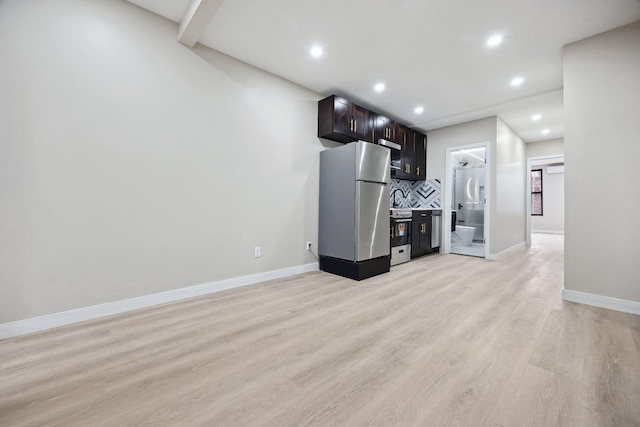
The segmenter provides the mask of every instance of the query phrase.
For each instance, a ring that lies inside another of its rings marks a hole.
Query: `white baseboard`
[[[89,320],[167,303],[252,284],[318,270],[318,263],[312,263],[303,265],[218,281],[122,300],[65,311],[27,319],[0,324],[0,339],[4,339]]]
[[[564,231],[562,230],[543,230],[535,229],[537,230],[532,229],[531,232],[534,233],[549,234],[553,234],[564,235]]]
[[[511,251],[521,247],[526,246],[526,241],[524,241],[514,245],[513,246],[502,251],[496,254],[487,254],[485,258],[489,260],[496,260],[501,257],[502,257]]]
[[[562,291],[562,296],[563,300],[610,309],[627,313],[640,315],[640,302],[620,299],[577,291],[564,289]]]

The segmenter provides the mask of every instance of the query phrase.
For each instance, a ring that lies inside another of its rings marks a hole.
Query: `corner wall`
[[[429,178],[441,178],[443,199],[446,191],[450,191],[446,186],[446,150],[450,147],[488,142],[490,147],[490,178],[491,176],[489,213],[490,223],[490,237],[487,252],[490,258],[525,241],[526,189],[526,144],[500,119],[494,116],[489,118],[433,130],[428,132],[427,155],[427,172]]]
[[[28,318],[242,276],[313,263],[315,259],[305,248],[305,241],[317,242],[318,153],[326,148],[316,136],[318,94],[199,45],[192,50],[176,42],[177,25],[126,2],[109,0],[11,1],[0,2],[0,242],[0,323]],[[253,258],[254,246],[262,246],[262,258]]]
[[[491,228],[492,248],[491,253],[498,254],[526,241],[525,229],[526,225],[526,147],[524,141],[498,117],[497,127],[496,149],[492,151],[495,161],[491,164],[495,165],[492,171],[496,177],[491,179],[495,190],[492,194],[492,200],[493,208],[491,216]]]
[[[492,162],[495,158],[494,152],[496,137],[496,116],[488,118],[428,131],[427,136],[427,178],[441,179],[441,192],[443,204],[446,199],[446,192],[451,191],[447,186],[446,156],[447,148],[452,147],[480,143],[489,143]],[[489,247],[487,249],[487,253],[494,253],[493,229],[490,229]],[[491,170],[491,182],[490,193],[493,194],[495,190],[495,174]],[[443,226],[447,226],[448,222],[446,217],[443,222]],[[450,208],[443,205],[443,210]],[[495,209],[493,205],[489,209]]]
[[[620,228],[627,222],[631,223],[640,216],[640,198],[638,194],[638,175],[640,155],[640,21],[566,46],[564,50],[565,158],[566,217],[565,226],[565,290],[635,302],[636,309],[640,309],[640,231],[635,226]]]

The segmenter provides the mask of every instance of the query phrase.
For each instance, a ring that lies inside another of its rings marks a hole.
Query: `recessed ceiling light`
[[[510,82],[511,85],[515,87],[522,85],[523,81],[524,83],[524,78],[522,77],[514,77]]]
[[[417,106],[414,110],[415,114],[420,114],[424,112],[424,107],[421,106]]]
[[[377,92],[381,92],[384,91],[385,87],[385,84],[383,83],[378,83],[374,86],[374,90]]]
[[[310,48],[310,53],[312,57],[317,58],[321,57],[323,54],[323,50],[321,46],[314,46]]]
[[[530,118],[535,121],[536,121],[540,120],[542,116],[540,115],[542,114],[535,114]]]
[[[550,130],[546,128],[544,129],[540,132],[544,135],[549,134],[550,132]]]
[[[487,39],[486,44],[489,47],[495,47],[501,44],[503,39],[502,35],[497,34],[492,36]]]

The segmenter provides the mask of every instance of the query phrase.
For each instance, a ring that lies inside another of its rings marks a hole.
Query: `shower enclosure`
[[[455,230],[452,226],[451,239],[451,253],[475,256],[485,257],[485,237],[486,175],[485,150],[483,146],[474,148],[462,149],[451,152],[450,164],[452,168],[451,196],[451,209],[455,214]]]
[[[456,212],[457,224],[465,226],[474,227],[475,231],[473,238],[473,242],[480,243],[484,243],[484,211],[485,197],[484,174],[485,176],[484,166],[475,166],[473,167],[458,167],[454,169],[454,187],[453,208]]]

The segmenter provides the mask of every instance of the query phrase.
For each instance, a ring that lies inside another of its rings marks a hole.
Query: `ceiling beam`
[[[192,47],[198,42],[200,37],[207,26],[211,21],[223,2],[223,0],[192,0],[181,21],[179,27],[178,38],[179,42],[188,47]]]

